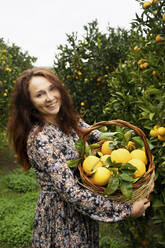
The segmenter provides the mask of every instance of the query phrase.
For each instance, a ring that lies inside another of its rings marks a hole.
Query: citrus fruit
[[[139,65],[143,63],[143,60],[141,58],[138,62]]]
[[[133,141],[129,141],[126,147],[129,151],[137,148],[136,147],[136,146],[134,142]]]
[[[134,178],[142,177],[146,171],[146,167],[144,163],[145,162],[143,162],[139,159],[132,159],[127,163],[129,163],[136,167],[137,169],[134,173]]]
[[[147,162],[147,158],[144,150],[136,149],[132,151],[131,154],[132,159],[138,159],[142,161],[146,166]]]
[[[145,3],[144,1],[143,8],[146,8],[152,4],[152,2],[150,1],[146,1]]]
[[[158,135],[158,129],[151,129],[150,132],[150,136],[155,137],[159,136]]]
[[[147,68],[149,64],[146,62],[143,63],[143,68]]]
[[[156,39],[157,42],[162,42],[163,40],[160,34],[158,34],[155,39]]]
[[[160,127],[157,125],[156,125],[154,126],[154,130],[156,130]]]
[[[109,146],[109,144],[113,141],[105,141],[102,146],[101,148],[101,152],[104,154],[109,154],[110,155],[112,151],[112,150]]]
[[[165,21],[165,14],[163,14],[162,19],[162,21]]]
[[[158,139],[161,141],[165,141],[165,136],[158,135]]]
[[[113,162],[115,161],[116,163],[120,163],[124,164],[128,162],[132,158],[130,153],[127,149],[123,148],[118,148],[120,149],[113,150],[111,154],[111,161]]]
[[[83,162],[83,168],[84,172],[88,175],[91,175],[96,168],[103,165],[100,161],[101,160],[97,157],[93,155],[89,155],[88,158],[87,156]]]
[[[158,134],[162,136],[165,136],[165,127],[159,127],[158,130]]]
[[[139,51],[141,49],[137,46],[135,46],[134,49],[135,51]]]
[[[92,175],[90,179],[92,183],[99,186],[103,186],[107,184],[111,175],[110,169],[109,171],[107,168],[103,167],[99,167],[95,170],[97,171]]]

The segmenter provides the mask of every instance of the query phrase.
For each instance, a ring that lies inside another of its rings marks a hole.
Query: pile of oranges
[[[111,140],[106,140],[101,146],[101,148],[95,153],[97,154],[91,154],[85,158],[82,164],[83,169],[89,180],[94,184],[98,186],[106,186],[111,176],[116,176],[120,173],[120,169],[119,169],[121,165],[129,164],[134,166],[135,167],[135,171],[133,176],[135,180],[136,179],[140,178],[144,175],[146,171],[147,159],[144,149],[142,149],[136,148],[135,143],[131,141],[128,142],[127,146],[120,148],[113,149],[112,146],[113,141]],[[131,145],[131,149],[130,151],[130,147]]]
[[[154,128],[150,130],[150,136],[155,137],[159,138],[158,139],[158,140],[163,141],[165,141],[165,127],[156,125],[153,127]]]

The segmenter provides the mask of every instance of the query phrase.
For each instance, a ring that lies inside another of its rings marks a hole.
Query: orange
[[[157,130],[159,135],[164,136],[165,136],[165,127],[159,127],[158,130]]]
[[[147,158],[145,152],[145,151],[138,149],[136,149],[132,151],[131,154],[132,159],[138,159],[142,161],[146,166],[147,162]]]
[[[133,159],[128,162],[129,163],[136,167],[137,169],[134,173],[134,178],[142,177],[146,171],[146,167],[144,163],[145,162],[140,161],[142,160],[137,159]]]
[[[95,170],[97,171],[92,175],[90,179],[92,183],[99,186],[103,186],[107,184],[112,173],[111,172],[111,171],[104,167],[99,167]]]
[[[159,136],[158,135],[158,131],[153,129],[151,129],[150,132],[150,136],[155,137]]]
[[[130,153],[127,149],[123,148],[118,148],[120,149],[113,150],[111,154],[111,161],[113,162],[125,164],[126,163],[132,158]]]
[[[113,141],[105,141],[102,146],[101,148],[101,152],[105,155],[106,154],[110,155],[112,152],[112,150],[109,146],[109,144]]]
[[[91,175],[97,167],[102,166],[103,166],[103,163],[99,161],[101,160],[97,157],[93,155],[89,155],[88,158],[87,156],[83,162],[83,168],[84,172],[88,175]]]

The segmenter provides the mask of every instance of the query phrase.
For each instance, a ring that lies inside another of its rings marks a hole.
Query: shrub
[[[20,197],[16,199],[9,199],[1,198],[0,201],[0,227],[1,225],[0,232],[0,243],[1,247],[24,248],[30,245],[31,244],[32,234],[32,229],[35,210],[35,207],[38,196],[38,192],[34,192],[32,193],[27,193]]]
[[[99,247],[102,248],[117,248],[121,247],[119,248],[124,248],[129,247],[125,244],[121,243],[121,240],[120,239],[116,239],[112,237],[108,236],[103,236],[99,241]]]
[[[32,67],[32,63],[36,61],[36,58],[34,57],[29,56],[27,52],[22,52],[21,48],[17,46],[14,44],[10,45],[5,42],[4,41],[2,37],[0,40],[0,129],[4,129],[6,127],[6,123],[8,115],[9,100],[11,92],[12,89],[16,79],[21,72],[26,69]]]
[[[123,236],[122,236],[120,231],[116,227],[116,223],[100,223],[99,226],[99,247],[102,248],[127,248],[128,246],[128,240],[125,240]]]
[[[68,45],[60,46],[58,47],[59,53],[56,55],[54,65],[54,70],[69,91],[72,96],[75,107],[78,113],[80,113],[88,123],[92,123],[95,121],[99,121],[103,119],[103,109],[110,96],[108,90],[108,81],[111,76],[112,71],[117,67],[119,60],[123,61],[128,51],[129,43],[129,35],[127,31],[119,28],[116,30],[108,26],[107,34],[102,34],[99,30],[97,21],[94,21],[83,27],[85,32],[82,40],[78,39],[77,34],[67,35]]]
[[[154,231],[151,240],[149,236],[151,232],[147,232],[147,236],[139,231],[145,229],[140,226],[145,224],[137,220],[136,223],[136,228],[132,234],[131,229],[132,224],[128,222],[123,223],[126,227],[122,228],[124,234],[124,229],[127,228],[127,235],[131,235],[133,246],[136,247],[141,247],[142,243],[141,242],[145,240],[146,247],[165,247],[165,223],[165,198],[164,194],[165,190],[165,175],[164,162],[165,142],[161,141],[156,138],[149,135],[151,129],[156,125],[164,126],[165,120],[165,110],[164,106],[165,98],[165,74],[164,65],[165,43],[165,22],[162,18],[164,14],[165,8],[163,0],[155,1],[151,1],[149,5],[144,5],[144,1],[138,0],[138,2],[142,5],[143,9],[141,16],[136,15],[136,18],[132,24],[131,34],[132,44],[130,45],[129,52],[123,64],[121,61],[117,69],[112,73],[112,77],[109,81],[109,93],[111,96],[107,104],[104,109],[105,118],[112,119],[117,119],[119,118],[128,121],[141,128],[146,134],[148,139],[152,145],[152,153],[154,156],[156,167],[156,179],[154,192],[150,197],[152,204],[152,210],[147,213],[146,226],[149,222],[149,229]],[[151,223],[155,224],[151,227]],[[139,240],[137,242],[137,236]]]
[[[8,188],[16,192],[25,193],[25,192],[34,191],[36,190],[38,185],[37,184],[35,175],[32,169],[26,172],[22,172],[22,170],[21,169],[17,169],[8,174],[4,177],[4,182]]]
[[[0,130],[0,151],[1,151],[8,146],[7,138],[6,135],[6,131],[4,130]]]

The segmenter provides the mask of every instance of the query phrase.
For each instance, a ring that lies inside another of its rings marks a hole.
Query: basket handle
[[[89,129],[86,132],[83,136],[84,147],[86,142],[86,141],[92,131],[100,128],[104,126],[111,125],[115,125],[123,127],[128,127],[136,132],[136,134],[138,134],[144,143],[145,151],[146,155],[148,159],[150,165],[153,161],[153,158],[148,144],[146,138],[146,136],[143,131],[139,128],[125,121],[121,120],[112,120],[110,121],[102,121],[95,124]]]

